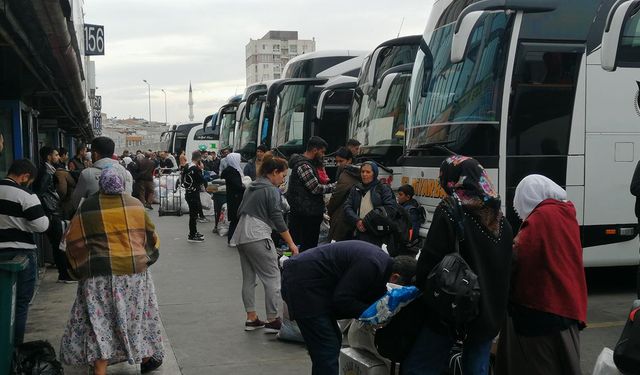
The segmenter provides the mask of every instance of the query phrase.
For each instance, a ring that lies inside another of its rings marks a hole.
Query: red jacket
[[[587,300],[587,290],[583,262],[583,252],[575,209],[572,203],[548,199],[539,204],[523,223],[514,243],[515,263],[512,285],[512,300],[522,306],[576,320],[582,323],[586,322]]]

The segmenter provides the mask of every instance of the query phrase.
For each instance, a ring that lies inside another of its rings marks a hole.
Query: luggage
[[[613,357],[614,363],[620,371],[626,375],[640,374],[640,316],[637,311],[640,311],[640,300],[634,300],[630,313],[621,335],[615,347]]]
[[[64,371],[62,365],[57,361],[55,351],[49,342],[45,341],[32,341],[34,342],[23,343],[16,348],[14,353],[13,368],[12,375],[63,375]]]

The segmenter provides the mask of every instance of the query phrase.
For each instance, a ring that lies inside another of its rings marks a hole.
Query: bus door
[[[512,80],[507,129],[506,158],[506,202],[507,216],[512,225],[520,222],[513,208],[513,200],[517,184],[528,174],[542,174],[568,190],[570,199],[575,202],[580,222],[582,208],[584,180],[584,154],[578,151],[574,156],[570,151],[570,138],[580,134],[571,134],[579,75],[585,45],[575,44],[520,42],[517,48]],[[576,131],[581,132],[583,127],[577,127]]]

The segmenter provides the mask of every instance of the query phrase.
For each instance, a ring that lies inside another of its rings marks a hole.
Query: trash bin
[[[10,372],[14,346],[14,331],[16,300],[17,278],[17,274],[28,266],[29,258],[23,255],[9,256],[2,256],[0,253],[0,374],[9,374]]]

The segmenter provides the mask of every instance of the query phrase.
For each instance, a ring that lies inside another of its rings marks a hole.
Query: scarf
[[[368,184],[360,183],[363,188],[362,190],[366,192],[370,190],[374,187],[379,183],[378,177],[379,173],[379,169],[376,163],[372,161],[367,161],[363,163],[362,162],[360,169],[361,169],[361,171],[363,166],[367,165],[371,166],[373,173],[373,181]]]
[[[500,223],[503,215],[500,209],[500,198],[495,189],[486,171],[475,159],[469,157],[458,155],[447,158],[441,165],[439,178],[441,186],[450,197],[460,205],[468,212],[473,214],[479,219],[481,224],[491,232],[495,237],[499,237],[500,233]]]
[[[238,153],[231,153],[224,158],[227,160],[227,167],[231,167],[237,170],[242,178],[244,177],[243,171],[241,167],[241,155]]]
[[[514,208],[518,215],[522,220],[526,220],[533,210],[543,201],[549,199],[553,199],[559,201],[567,201],[567,192],[550,179],[544,176],[536,174],[532,174],[524,178],[518,185],[515,192],[514,201]]]

